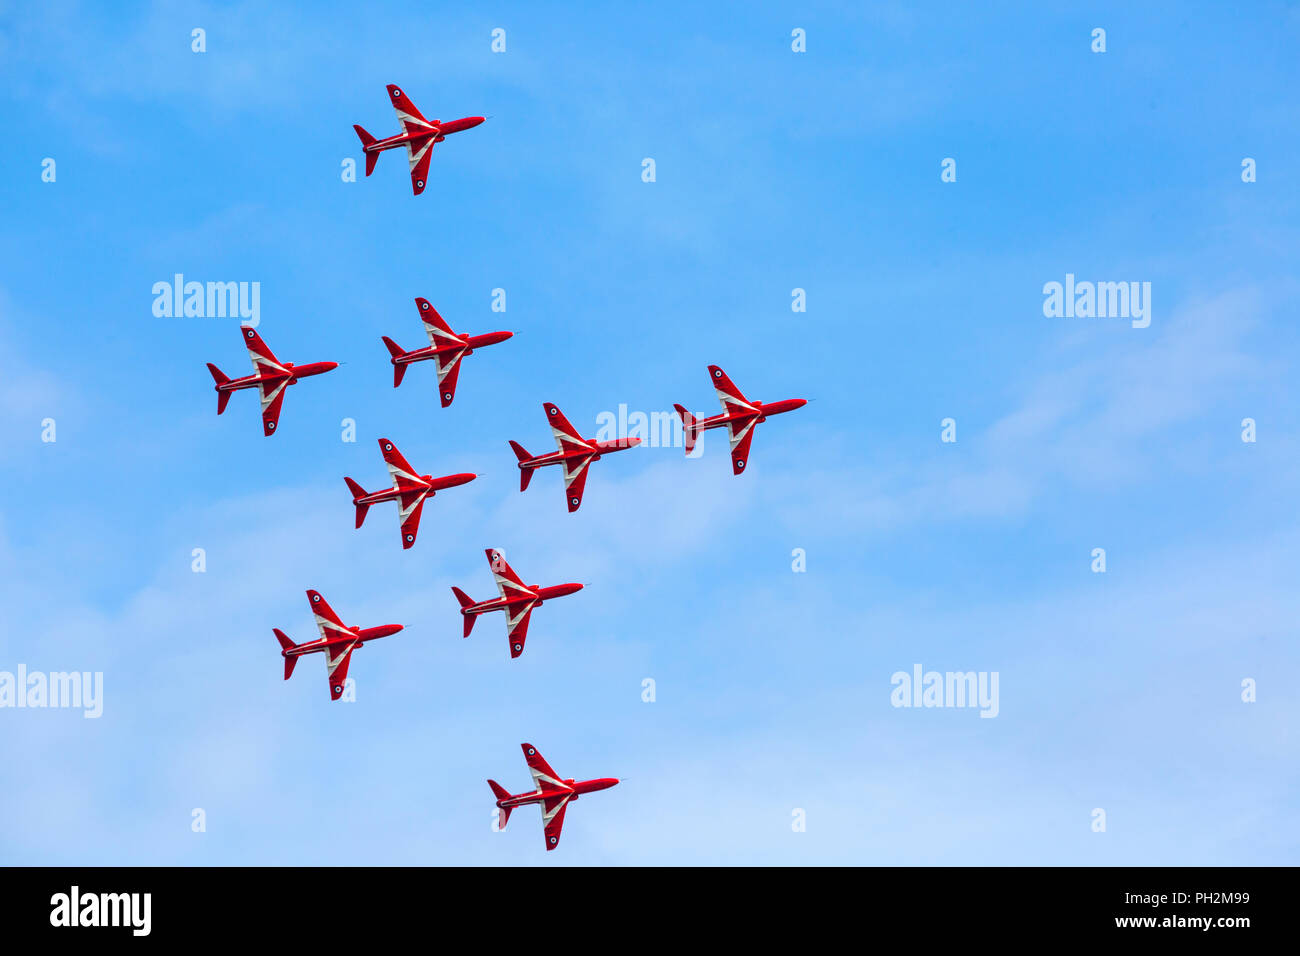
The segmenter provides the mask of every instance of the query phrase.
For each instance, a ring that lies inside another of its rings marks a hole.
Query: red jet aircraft
[[[425,360],[435,359],[442,407],[448,407],[454,398],[461,359],[473,354],[475,349],[493,345],[511,338],[512,332],[502,331],[473,336],[455,333],[425,298],[415,298],[431,346],[406,352],[391,339],[385,336],[383,340],[391,355],[391,362],[394,368],[394,389],[400,385],[409,364]]]
[[[218,415],[223,413],[232,393],[237,390],[258,387],[260,396],[265,437],[272,435],[276,428],[285,391],[288,386],[296,383],[302,378],[327,372],[337,367],[336,362],[320,362],[297,366],[292,363],[280,363],[252,327],[240,326],[254,369],[254,374],[232,380],[212,363],[206,364],[215,381],[218,398]]]
[[[343,478],[353,496],[353,502],[356,508],[356,528],[361,528],[370,505],[391,500],[398,500],[403,549],[410,549],[415,542],[424,500],[435,495],[437,491],[468,483],[478,476],[472,473],[461,473],[435,478],[430,475],[418,475],[389,439],[380,438],[378,444],[394,483],[393,487],[385,490],[369,493],[350,477]]]
[[[485,121],[485,117],[473,116],[446,122],[426,120],[401,89],[389,83],[387,89],[403,132],[379,141],[359,125],[353,127],[362,142],[366,161],[365,176],[371,175],[380,153],[385,150],[404,146],[407,150],[414,195],[424,192],[433,144],[440,142],[448,135],[475,127]]]
[[[273,629],[282,649],[284,660],[284,679],[289,680],[299,656],[324,651],[332,700],[338,700],[342,695],[352,652],[362,647],[365,642],[389,636],[403,630],[403,626],[394,624],[363,629],[344,625],[318,591],[308,589],[307,594],[321,635],[320,639],[295,645],[279,628]]]
[[[715,389],[723,410],[721,414],[699,420],[681,404],[673,405],[683,422],[686,455],[691,453],[700,434],[706,430],[725,426],[728,430],[734,474],[739,476],[746,467],[754,426],[767,420],[769,416],[794,410],[808,403],[803,399],[792,399],[769,403],[748,400],[717,365],[709,365],[709,370]]]
[[[640,438],[621,438],[605,441],[582,438],[554,404],[545,402],[544,407],[559,449],[554,453],[533,457],[517,442],[509,441],[516,455],[521,473],[520,492],[528,487],[534,469],[551,465],[563,465],[568,512],[575,512],[581,504],[589,465],[604,454],[624,450],[640,444]]]
[[[511,658],[517,658],[523,653],[531,612],[546,601],[571,594],[583,588],[582,584],[570,583],[546,587],[537,585],[525,586],[500,552],[494,549],[486,549],[486,554],[500,593],[499,599],[476,603],[457,587],[452,587],[464,617],[464,638],[469,637],[478,615],[504,609],[506,613],[507,634],[510,644]]]
[[[504,829],[513,808],[534,803],[540,805],[544,827],[546,850],[551,851],[558,845],[567,804],[578,799],[580,795],[610,788],[620,782],[617,778],[601,778],[577,782],[573,778],[561,779],[531,744],[525,742],[522,747],[535,788],[532,792],[512,795],[492,779],[487,781],[497,799],[495,804],[499,809],[498,829]]]

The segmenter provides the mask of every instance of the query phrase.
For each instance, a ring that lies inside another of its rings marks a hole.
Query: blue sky
[[[628,5],[620,9],[510,4],[412,11],[410,4],[263,9],[264,4],[27,5],[0,3],[0,90],[7,130],[0,252],[0,602],[0,671],[103,671],[104,711],[3,709],[0,860],[22,864],[1293,864],[1297,862],[1297,414],[1297,12],[1294,5],[1001,5],[979,13],[948,5]],[[718,432],[695,461],[676,448],[641,448],[595,464],[581,512],[566,514],[557,474],[542,471],[522,496],[507,439],[548,451],[544,399],[593,432],[600,412],[713,407],[706,365],[719,363],[751,398],[816,400],[759,428],[747,474],[733,479]],[[219,419],[205,362],[248,373],[234,319],[154,317],[152,285],[180,273],[194,280],[261,283],[260,333],[283,360],[346,363],[290,390],[278,434],[265,440],[247,392]],[[318,659],[284,682],[272,627],[312,637],[305,588],[319,588],[349,624],[405,623],[406,631],[355,655],[356,703],[331,703]],[[428,504],[416,548],[402,552],[391,506],[356,532],[342,475],[381,485],[376,437],[391,437],[419,470],[486,476]],[[430,117],[491,116],[435,148],[427,193],[412,198],[402,157],[385,153],[371,178],[343,183],[340,163],[360,157],[353,122],[382,137],[397,129],[383,86],[393,81]],[[531,808],[494,834],[487,776],[522,791],[526,739],[566,775],[628,778],[572,808],[558,852],[547,854]],[[421,345],[413,297],[428,297],[457,330],[518,334],[468,360],[453,407],[441,410],[427,365],[394,391],[381,335]],[[490,597],[486,547],[503,547],[525,579],[590,587],[535,613],[524,657],[510,661],[501,621],[486,618],[465,641],[449,585]],[[913,669],[998,673],[1000,713],[891,707],[891,675]],[[1152,321],[1044,317],[1042,288],[1065,278],[1152,283]],[[193,28],[206,29],[207,53],[190,52]],[[940,442],[942,419],[956,420],[957,442]]]

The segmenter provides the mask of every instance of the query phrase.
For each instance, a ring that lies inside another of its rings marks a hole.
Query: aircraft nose
[[[485,122],[486,117],[480,116],[470,118],[471,122],[470,124],[471,128],[479,125]]]

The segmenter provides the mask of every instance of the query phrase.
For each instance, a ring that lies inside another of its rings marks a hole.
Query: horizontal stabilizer
[[[473,605],[473,601],[467,594],[453,585],[452,589],[460,605],[464,619],[464,628],[463,637],[466,638],[470,635],[477,617],[476,615],[465,613],[465,609]]]
[[[345,477],[344,479],[352,495],[356,509],[355,528],[361,528],[370,505],[359,503],[358,499],[365,497],[367,493],[357,482],[349,477]]]
[[[521,492],[526,490],[531,479],[533,469],[522,467],[523,463],[528,461],[533,457],[518,443],[512,440],[509,443],[517,458],[521,466],[520,490]]]

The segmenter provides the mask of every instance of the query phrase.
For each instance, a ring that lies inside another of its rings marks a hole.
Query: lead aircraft
[[[524,805],[536,803],[540,806],[547,851],[554,850],[558,844],[568,803],[578,800],[580,795],[610,788],[620,782],[617,778],[600,778],[578,782],[572,778],[561,779],[531,743],[522,743],[522,749],[535,788],[531,792],[512,795],[492,779],[487,781],[496,798],[496,805],[499,810],[498,829],[504,829],[513,809]]]
[[[364,642],[376,640],[403,631],[403,625],[392,624],[363,629],[344,625],[318,591],[308,589],[307,594],[321,636],[318,640],[295,644],[278,628],[272,629],[281,646],[284,659],[284,680],[290,679],[299,656],[312,653],[324,653],[332,700],[338,700],[343,694],[352,652],[364,646]]]
[[[791,399],[768,403],[747,399],[733,383],[721,368],[711,364],[708,369],[723,410],[721,414],[700,419],[680,404],[673,405],[683,422],[685,451],[687,455],[691,453],[701,433],[706,430],[726,427],[730,441],[733,475],[740,475],[745,469],[755,426],[766,421],[768,417],[797,409],[807,404],[806,399]]]
[[[366,161],[365,176],[371,175],[381,152],[390,149],[406,147],[414,196],[419,195],[425,190],[432,149],[435,143],[442,142],[448,135],[478,126],[485,121],[485,117],[473,116],[445,122],[426,119],[398,86],[389,83],[387,90],[402,128],[402,133],[378,140],[359,125],[353,126],[362,143]]]

